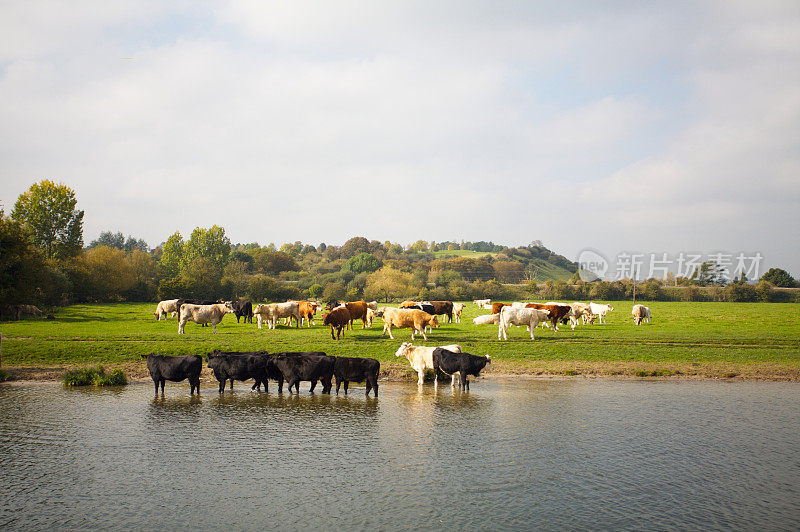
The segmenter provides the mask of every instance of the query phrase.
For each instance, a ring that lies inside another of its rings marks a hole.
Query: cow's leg
[[[424,330],[424,326],[422,330],[422,332],[421,330],[424,340],[426,341],[428,340]]]
[[[233,391],[234,382],[234,378],[230,378],[230,390]]]
[[[418,385],[422,386],[424,379],[424,368],[420,368],[422,369],[417,369],[418,373]]]
[[[393,334],[392,336],[391,326],[389,326],[388,331],[390,339],[394,339]]]
[[[346,380],[344,382],[344,387],[345,395],[347,395],[348,391],[349,382],[350,381]],[[337,390],[338,392],[338,389]]]
[[[158,380],[154,379],[155,391],[156,396],[158,394],[159,382]]]
[[[340,389],[341,383],[340,379],[336,378],[335,380],[336,384],[336,393],[338,396]]]
[[[317,381],[316,379],[311,381],[311,386],[309,391],[313,393],[317,383]],[[298,392],[299,394],[299,391]]]

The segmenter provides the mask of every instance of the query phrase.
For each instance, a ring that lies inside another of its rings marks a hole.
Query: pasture
[[[717,303],[645,302],[653,310],[652,324],[633,325],[630,302],[612,302],[615,310],[609,314],[605,325],[580,325],[573,331],[563,324],[558,332],[537,328],[533,342],[523,328],[511,327],[508,341],[497,341],[498,325],[474,325],[471,318],[488,312],[468,303],[462,316],[462,323],[444,324],[430,334],[427,343],[419,335],[413,343],[427,345],[460,344],[465,352],[492,357],[493,369],[486,373],[576,376],[612,376],[800,380],[800,325],[796,305],[775,303]],[[280,325],[276,330],[257,329],[255,324],[236,323],[235,315],[226,316],[214,335],[211,328],[188,323],[185,335],[177,335],[177,320],[154,321],[155,303],[75,305],[59,309],[54,320],[34,319],[1,323],[3,368],[17,378],[60,378],[60,372],[72,366],[99,363],[124,369],[136,379],[148,375],[140,355],[150,353],[174,355],[205,354],[212,350],[322,351],[335,356],[356,356],[380,359],[383,376],[394,378],[415,378],[406,361],[393,356],[401,342],[410,340],[410,329],[394,329],[395,340],[381,337],[383,321],[377,317],[371,329],[362,329],[358,320],[339,342],[331,340],[329,328],[322,326],[322,312],[317,313],[316,326],[302,329]]]

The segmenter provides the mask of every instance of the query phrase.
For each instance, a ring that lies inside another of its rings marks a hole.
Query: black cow
[[[244,317],[245,321],[244,323],[252,323],[253,315],[253,310],[252,303],[247,300],[242,300],[238,301],[234,301],[232,304],[237,321],[238,324],[240,317]]]
[[[486,365],[491,363],[491,358],[487,355],[483,357],[472,355],[468,353],[456,353],[440,348],[436,348],[432,355],[434,372],[437,376],[440,369],[446,374],[451,375],[456,372],[460,373],[460,387],[461,391],[469,389],[468,375],[478,376],[480,372]]]
[[[283,376],[272,363],[272,358],[266,351],[246,352],[224,352],[215,350],[207,354],[208,366],[219,383],[219,393],[224,392],[226,382],[230,379],[230,388],[233,389],[234,380],[244,381],[253,378],[255,382],[251,389],[260,391],[261,383],[268,392],[267,378],[272,378],[279,382],[279,392],[282,392]]]
[[[202,370],[202,359],[199,355],[177,356],[173,356],[157,355],[152,353],[141,357],[147,360],[147,367],[155,385],[155,393],[158,393],[159,383],[163,394],[166,380],[178,382],[188,379],[191,387],[190,394],[193,394],[196,387],[199,396],[199,385],[200,381],[199,377]]]
[[[334,363],[334,376],[336,380],[336,393],[339,393],[341,383],[343,382],[345,394],[347,394],[349,381],[361,382],[366,381],[366,395],[368,395],[373,388],[375,397],[378,395],[378,377],[380,369],[380,364],[378,360],[366,358],[352,357],[344,357],[336,356]]]
[[[430,301],[428,302],[424,302],[434,306],[434,311],[430,313],[433,315],[447,315],[449,324],[453,322],[453,303],[450,301]]]
[[[335,358],[328,356],[322,352],[290,352],[286,353],[276,353],[273,357],[275,366],[280,370],[288,384],[290,394],[293,386],[299,394],[299,381],[311,381],[310,392],[314,390],[317,380],[321,380],[323,388],[322,393],[329,394],[331,390]]]

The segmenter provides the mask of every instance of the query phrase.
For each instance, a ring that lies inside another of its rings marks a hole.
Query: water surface
[[[478,380],[467,394],[429,385],[381,383],[380,398],[365,398],[360,387],[347,396],[309,394],[306,382],[297,396],[249,392],[249,385],[237,383],[235,393],[220,396],[207,384],[200,398],[190,398],[188,385],[168,383],[166,396],[154,399],[152,385],[139,384],[117,389],[64,389],[55,384],[0,385],[0,528],[164,528],[286,529],[463,529],[800,529],[800,386],[792,383],[764,383]]]

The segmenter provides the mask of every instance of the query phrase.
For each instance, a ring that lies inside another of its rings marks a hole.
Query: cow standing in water
[[[160,384],[162,395],[164,391],[165,380],[179,382],[188,379],[191,387],[190,392],[193,395],[195,388],[199,396],[199,377],[202,370],[202,359],[199,355],[177,356],[173,356],[157,355],[152,353],[141,357],[147,360],[147,367],[155,385],[155,393],[158,394],[158,389]]]

